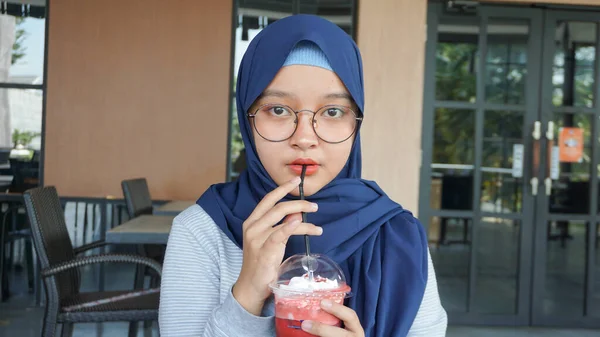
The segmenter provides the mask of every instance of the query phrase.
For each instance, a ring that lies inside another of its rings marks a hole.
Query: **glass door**
[[[541,129],[539,170],[537,177],[540,182],[539,195],[536,202],[535,257],[534,270],[532,322],[536,325],[548,325],[600,327],[600,270],[598,212],[599,136],[600,109],[597,100],[600,95],[598,89],[599,60],[600,14],[591,12],[559,11],[546,10],[544,15],[543,56],[542,61],[540,125]]]
[[[423,162],[421,174],[420,216],[427,225],[431,252],[436,267],[440,296],[452,323],[477,324],[533,325],[600,328],[600,143],[600,108],[597,100],[600,95],[600,14],[589,12],[481,5],[474,11],[457,11],[432,3],[429,8],[423,122]]]
[[[542,10],[480,5],[475,12],[453,12],[442,6],[430,4],[429,8],[424,107],[423,151],[424,155],[421,180],[420,213],[423,222],[427,223],[432,257],[434,261],[442,303],[448,312],[451,323],[527,325],[529,320],[535,201],[530,183],[533,176],[533,143],[530,127],[538,118],[542,23]]]

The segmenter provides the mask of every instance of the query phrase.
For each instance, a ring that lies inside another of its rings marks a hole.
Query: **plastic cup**
[[[283,263],[280,269],[280,276],[278,282],[270,286],[274,294],[275,308],[275,325],[277,337],[307,337],[312,335],[300,329],[302,322],[306,320],[316,321],[333,326],[341,326],[341,321],[333,315],[328,313],[321,308],[321,301],[329,300],[335,303],[342,304],[345,298],[351,295],[351,288],[345,283],[345,278],[340,268],[331,260],[325,256],[316,254],[310,256],[311,260],[307,263],[306,256],[296,255],[291,257]],[[330,289],[291,289],[287,287],[292,277],[308,277],[311,270],[314,282],[335,281],[338,287]]]

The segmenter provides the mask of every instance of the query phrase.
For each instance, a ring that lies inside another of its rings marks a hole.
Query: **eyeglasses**
[[[296,111],[289,107],[284,105],[274,104],[266,104],[257,108],[254,113],[249,113],[248,117],[252,119],[255,130],[263,139],[273,142],[280,142],[291,138],[296,131],[298,126],[298,114],[301,112],[309,112],[313,114],[312,119],[312,127],[316,135],[325,142],[334,144],[343,142],[350,138],[357,130],[363,118],[359,116],[351,109],[345,106],[331,105],[323,106],[316,111],[306,110],[300,110]]]

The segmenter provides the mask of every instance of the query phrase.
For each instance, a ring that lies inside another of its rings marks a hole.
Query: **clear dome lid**
[[[344,274],[339,265],[326,255],[318,254],[304,255],[306,254],[296,254],[284,261],[280,267],[277,282],[271,286],[272,290],[277,293],[279,291],[297,293],[321,293],[325,292],[330,293],[342,293],[350,296],[350,288],[346,283],[346,279]]]

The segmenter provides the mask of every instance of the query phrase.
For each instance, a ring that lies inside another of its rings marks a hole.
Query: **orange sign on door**
[[[581,162],[583,157],[584,136],[582,128],[564,127],[559,129],[559,158],[560,162]]]

